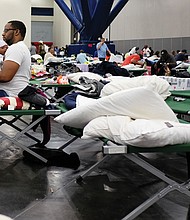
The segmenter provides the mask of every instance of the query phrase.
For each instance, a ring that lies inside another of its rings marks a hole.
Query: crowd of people
[[[171,69],[175,67],[180,62],[188,62],[187,50],[185,49],[175,51],[171,51],[171,53],[164,49],[160,51],[154,51],[149,45],[145,45],[140,49],[138,45],[131,48],[124,55],[123,53],[123,58],[122,63],[119,63],[120,66],[123,66],[131,64],[137,65],[143,67],[146,65],[151,67],[151,73],[154,74],[161,75],[165,74],[168,75],[171,71]],[[59,48],[53,45],[48,48],[42,41],[39,41],[39,45],[37,49],[32,43],[30,50],[32,56],[34,54],[38,54],[41,56],[45,63],[47,63],[47,59],[50,57],[66,56],[66,48],[62,47],[63,48]],[[105,38],[102,37],[96,45],[96,49],[94,55],[100,61],[109,61],[110,57],[111,57],[112,53],[109,48],[109,45],[106,44]],[[87,54],[82,48],[76,56],[76,63],[87,64],[89,60]]]
[[[136,65],[140,67],[148,66],[151,67],[151,71],[152,75],[156,74],[157,75],[170,75],[172,69],[182,62],[189,62],[187,51],[186,49],[178,50],[175,53],[169,52],[165,49],[163,49],[160,51],[154,51],[151,46],[145,45],[144,46],[141,50],[140,50],[138,46],[133,47],[126,53],[122,55],[123,57],[123,61],[118,65],[123,66],[125,66],[131,64]],[[96,54],[95,56],[101,61],[109,61],[110,58],[112,53],[109,49],[109,48],[105,42],[105,38],[101,38],[100,42],[96,44],[96,50],[97,48]],[[82,51],[77,56],[81,56],[85,57],[84,63],[85,62],[87,61],[86,55],[84,51]],[[79,58],[77,61],[80,62]]]
[[[185,49],[175,51],[171,51],[171,53],[170,53],[165,49],[160,50],[162,51],[154,51],[150,46],[146,45],[144,45],[144,46],[139,52],[139,47],[134,47],[130,49],[129,50],[124,56],[124,60],[122,64],[122,66],[128,65],[131,64],[137,65],[141,67],[145,66],[143,65],[150,66],[151,68],[151,74],[154,75],[154,74],[159,75],[170,75],[172,69],[182,62],[189,62],[188,56],[187,54],[187,50]]]
[[[26,28],[23,22],[14,20],[8,22],[5,26],[2,36],[3,40],[0,41],[0,52],[1,56],[0,58],[1,64],[0,77],[0,86],[1,84],[0,96],[4,96],[17,95],[29,82],[30,76],[31,56],[38,54],[38,55],[42,57],[44,64],[46,64],[48,59],[51,58],[58,57],[61,53],[61,57],[65,55],[65,47],[59,48],[53,45],[49,47],[42,41],[39,41],[39,44],[37,48],[33,42],[29,50],[23,41],[25,37],[26,32]],[[143,67],[146,63],[146,65],[151,67],[151,73],[159,75],[166,75],[180,62],[189,62],[186,48],[175,52],[174,51],[170,53],[167,50],[163,49],[160,51],[154,51],[149,45],[144,45],[144,47],[140,50],[138,46],[135,46],[129,49],[128,52],[123,55],[123,61],[118,65],[123,66],[131,64],[136,65]],[[96,56],[99,61],[109,61],[112,53],[109,48],[105,41],[105,38],[101,38],[96,47]],[[80,63],[84,63],[88,62],[88,58],[86,53],[81,49],[79,53],[76,56],[76,62]]]
[[[60,57],[67,56],[67,44],[66,47],[62,47],[60,48],[57,46],[51,45],[49,46],[45,44],[41,39],[39,42],[35,44],[34,42],[31,42],[31,45],[29,49],[30,51],[31,56],[38,54],[39,55],[44,59],[46,53],[50,52],[50,48],[53,48],[53,54],[52,51],[51,52],[53,55],[57,57],[60,56]]]

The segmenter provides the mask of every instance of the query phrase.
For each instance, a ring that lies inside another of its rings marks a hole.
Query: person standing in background
[[[31,56],[36,54],[37,50],[37,49],[34,43],[33,42],[31,43],[30,52]]]
[[[99,60],[101,61],[105,61],[106,56],[106,52],[109,52],[107,53],[111,54],[111,52],[108,47],[106,43],[105,42],[105,38],[101,38],[101,40],[96,46],[97,51]]]
[[[42,58],[43,60],[46,52],[45,49],[45,47],[43,41],[39,41],[38,52],[38,53]]]

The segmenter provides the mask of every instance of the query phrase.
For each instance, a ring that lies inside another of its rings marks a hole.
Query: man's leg
[[[4,90],[0,90],[0,97],[9,97],[9,96]]]

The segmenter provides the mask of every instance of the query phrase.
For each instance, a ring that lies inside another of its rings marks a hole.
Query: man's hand
[[[9,46],[5,45],[1,47],[0,48],[0,54],[3,55],[4,55],[8,47]]]
[[[15,62],[7,60],[8,61],[4,61],[2,69],[0,72],[0,82],[7,82],[11,81],[13,77],[14,77],[16,73],[19,68],[19,64],[18,64]]]

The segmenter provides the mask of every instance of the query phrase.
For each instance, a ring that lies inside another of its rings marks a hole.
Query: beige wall
[[[190,27],[189,23],[190,19],[189,6],[189,0],[129,0],[129,1],[116,18],[111,25],[111,40],[120,40],[143,39],[143,38],[147,39],[185,37],[190,37]],[[63,46],[70,43],[70,34],[71,26],[69,21],[61,10],[53,0],[0,0],[3,7],[1,11],[1,20],[0,29],[2,31],[7,21],[14,19],[20,19],[27,25],[27,33],[25,41],[27,45],[30,45],[31,38],[31,6],[42,7],[54,7],[54,17],[49,17],[33,16],[32,20],[39,21],[53,21],[53,35],[54,43],[59,46]],[[107,30],[104,36],[108,38],[109,34]],[[65,0],[66,3],[69,3],[69,0]]]
[[[54,32],[53,39],[54,37],[54,41],[59,47],[64,46],[68,44],[70,44],[71,34],[71,24],[70,22],[64,14],[60,8],[55,2],[54,5],[54,24],[53,28]],[[66,3],[70,1],[68,0],[64,1],[66,2]],[[69,3],[68,4],[69,6]]]
[[[31,3],[32,7],[50,7],[54,8],[54,15],[53,17],[49,16],[32,16],[31,19],[33,21],[52,21],[53,23],[53,43],[59,47],[65,46],[66,44],[70,44],[71,30],[71,26],[70,22],[59,7],[54,1],[55,0],[32,0]],[[64,0],[68,5],[69,7],[69,0]]]
[[[53,4],[54,0],[31,0],[31,3],[32,7],[53,7]]]
[[[163,38],[186,37],[190,37],[190,27],[189,23],[190,19],[190,15],[189,11],[190,7],[190,1],[188,0],[129,0],[121,12],[111,25],[111,40],[120,40],[139,39]]]
[[[29,0],[15,0],[17,1],[9,0],[1,0],[1,17],[0,30],[2,34],[2,32],[4,28],[4,26],[8,21],[13,20],[20,20],[24,22],[27,28],[26,39],[25,37],[25,42],[28,46],[30,45],[31,37],[31,1]]]

